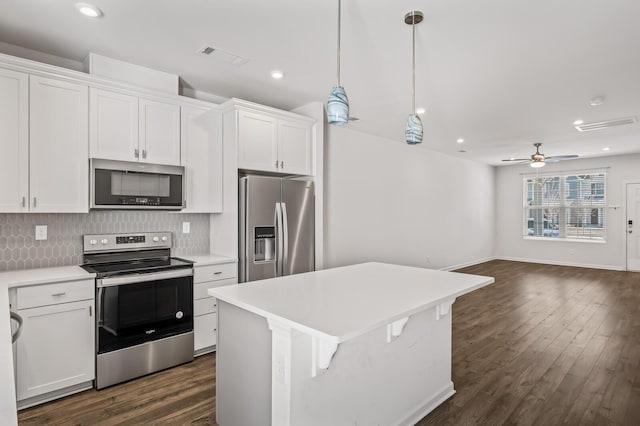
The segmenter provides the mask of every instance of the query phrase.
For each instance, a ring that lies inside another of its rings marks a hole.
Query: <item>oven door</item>
[[[97,279],[97,350],[98,354],[112,351],[192,331],[193,327],[193,269],[186,268],[161,272],[138,274],[131,274],[101,279]]]

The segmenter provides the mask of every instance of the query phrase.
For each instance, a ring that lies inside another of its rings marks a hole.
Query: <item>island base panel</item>
[[[340,344],[328,368],[319,370],[316,377],[312,377],[312,337],[304,333],[279,327],[275,341],[265,318],[221,302],[219,315],[221,338],[218,348],[217,373],[218,421],[221,426],[278,424],[333,425],[372,424],[411,425],[426,415],[441,403],[455,393],[451,379],[451,311],[437,319],[436,307],[412,315],[400,335],[387,344],[387,327],[383,326],[365,334]],[[272,353],[284,350],[291,354],[284,365],[290,370],[282,373],[282,363],[271,366]],[[287,384],[272,383],[272,377],[286,377]],[[282,343],[283,335],[289,337],[288,345]],[[223,341],[226,332],[229,343]],[[280,405],[271,407],[272,402]]]

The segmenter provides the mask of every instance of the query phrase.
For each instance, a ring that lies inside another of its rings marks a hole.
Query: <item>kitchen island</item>
[[[218,299],[218,337],[216,383],[217,420],[220,425],[296,425],[413,424],[455,393],[451,377],[451,309],[456,297],[493,283],[494,278],[380,263],[366,263],[320,271],[210,289],[208,293]]]

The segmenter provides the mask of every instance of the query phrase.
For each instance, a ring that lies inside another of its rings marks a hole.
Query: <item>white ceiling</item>
[[[571,124],[577,117],[589,122],[640,114],[640,3],[636,0],[392,0],[343,0],[342,81],[350,99],[351,114],[361,119],[350,127],[403,143],[404,122],[411,109],[411,28],[402,21],[406,11],[422,10],[426,18],[417,28],[417,104],[428,109],[422,117],[425,129],[424,147],[492,164],[509,157],[528,157],[533,151],[532,142],[543,142],[541,151],[548,155],[577,154],[584,156],[604,156],[603,147],[611,146],[608,156],[640,151],[640,124],[579,134]],[[325,102],[336,77],[337,0],[88,0],[102,9],[105,17],[93,20],[79,15],[72,0],[2,0],[0,7],[0,41],[79,61],[91,52],[181,75],[185,86],[226,97],[237,97],[289,110],[312,101]],[[196,52],[206,44],[250,59],[239,67]],[[606,102],[600,107],[589,106],[589,98],[606,95]],[[276,81],[269,76],[272,69],[284,69],[286,78]],[[465,139],[464,145],[455,143],[460,136]]]

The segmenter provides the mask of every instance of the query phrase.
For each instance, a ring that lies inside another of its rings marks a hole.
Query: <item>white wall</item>
[[[347,128],[327,126],[325,145],[325,208],[325,268],[368,261],[377,261],[432,268],[445,268],[479,261],[493,256],[495,215],[494,172],[493,167],[453,157],[420,147],[364,134]]]
[[[590,266],[609,269],[626,269],[625,194],[625,183],[640,182],[640,155],[631,155],[605,157],[590,159],[581,159],[546,165],[540,172],[583,170],[608,167],[606,178],[606,202],[608,207],[605,212],[606,243],[527,240],[523,238],[522,173],[535,173],[528,165],[500,167],[496,172],[496,216],[497,230],[496,253],[498,258],[580,266]],[[614,206],[621,206],[613,210]]]

